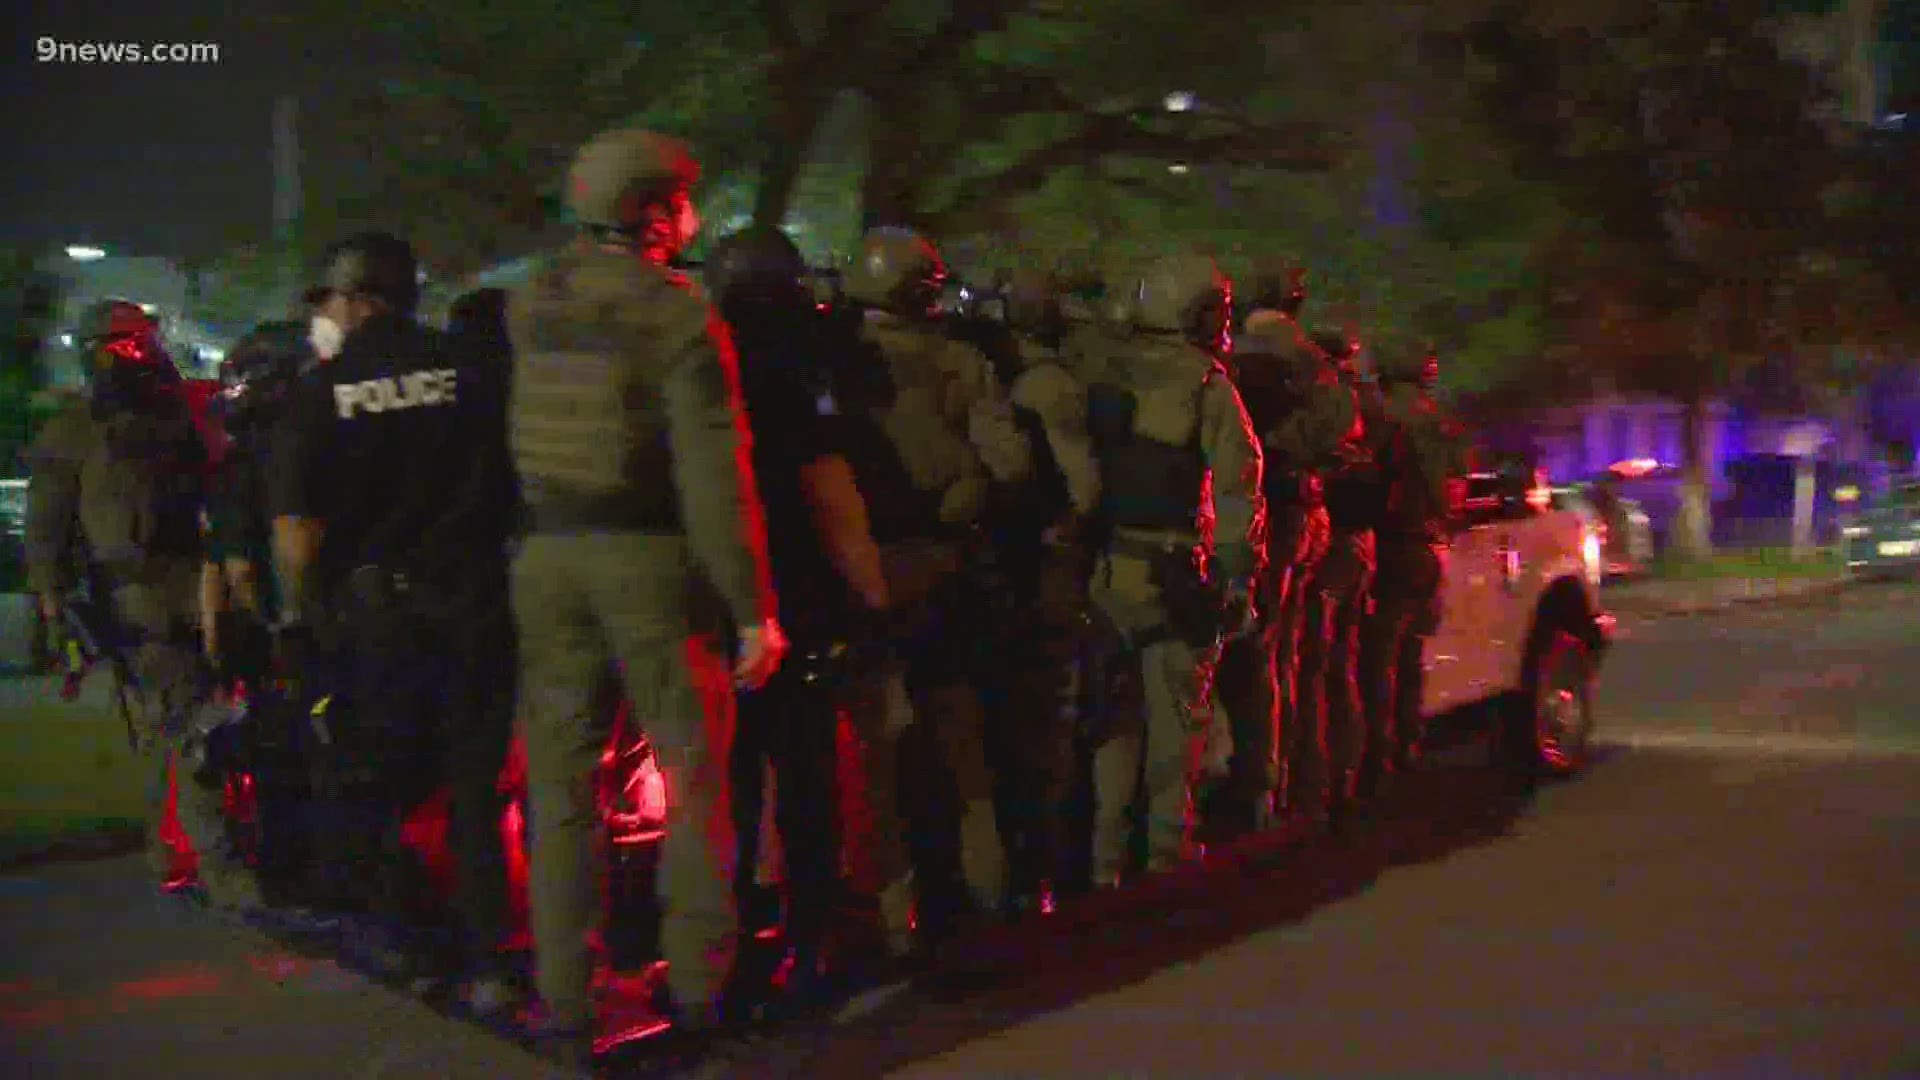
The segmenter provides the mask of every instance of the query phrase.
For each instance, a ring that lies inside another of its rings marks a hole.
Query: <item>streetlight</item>
[[[98,260],[106,257],[107,253],[104,249],[87,245],[69,245],[64,249],[67,257],[77,262],[89,262]]]
[[[1195,95],[1188,91],[1178,91],[1167,94],[1164,100],[1164,107],[1167,112],[1180,113],[1189,111],[1193,108],[1195,101]]]

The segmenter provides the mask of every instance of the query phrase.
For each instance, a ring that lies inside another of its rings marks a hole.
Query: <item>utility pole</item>
[[[302,201],[297,116],[297,97],[283,94],[275,101],[272,126],[273,174],[273,240],[280,271],[279,292],[290,309],[300,292],[298,241],[298,227]]]

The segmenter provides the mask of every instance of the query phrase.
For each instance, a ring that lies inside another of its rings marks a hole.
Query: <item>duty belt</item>
[[[1115,532],[1108,540],[1107,549],[1110,553],[1142,558],[1152,558],[1171,552],[1191,549],[1200,545],[1198,537],[1185,537],[1171,533],[1162,537],[1148,537]]]

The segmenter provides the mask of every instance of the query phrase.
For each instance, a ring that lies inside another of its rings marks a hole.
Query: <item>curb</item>
[[[1603,591],[1602,599],[1608,610],[1618,614],[1666,616],[1698,614],[1731,609],[1737,607],[1813,597],[1841,591],[1854,585],[1857,579],[1849,575],[1834,577],[1791,579],[1735,579],[1694,589],[1676,590],[1677,594],[1661,595],[1657,592],[1642,592],[1629,585],[1610,598]]]

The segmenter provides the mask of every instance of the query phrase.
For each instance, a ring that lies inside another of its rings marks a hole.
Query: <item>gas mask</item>
[[[311,318],[308,340],[318,357],[324,361],[332,360],[339,354],[345,335],[338,323],[326,316],[316,314]]]

